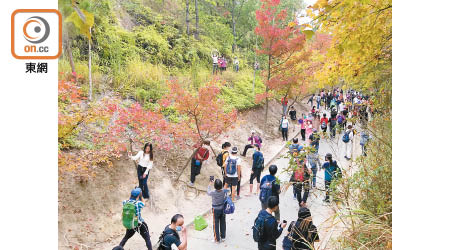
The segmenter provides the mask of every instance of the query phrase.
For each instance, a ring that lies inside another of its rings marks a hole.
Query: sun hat
[[[238,152],[238,148],[237,147],[233,147],[232,150],[232,154],[236,154]]]

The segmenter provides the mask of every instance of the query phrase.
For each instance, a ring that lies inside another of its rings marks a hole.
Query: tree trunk
[[[233,34],[233,38],[232,53],[235,53],[236,45],[236,38],[235,21],[235,10],[236,0],[232,0],[232,26]]]
[[[266,91],[265,89],[266,95],[266,101],[265,118],[265,126],[267,130],[268,109],[269,100],[267,94],[268,96],[268,89],[269,91],[267,84],[266,85]],[[271,55],[269,55],[268,72],[267,81],[269,81],[271,76]]]
[[[91,41],[89,38],[88,44],[89,42],[88,51],[89,57],[88,61],[89,77],[89,101],[93,100],[92,99],[92,76],[91,69],[92,71],[91,62]],[[91,27],[89,30],[90,34],[91,32]]]
[[[67,43],[67,51],[69,59],[69,60],[71,67],[72,75],[76,82],[76,71],[74,63],[73,58],[71,47],[70,38],[68,38]]]
[[[194,35],[195,39],[199,40],[199,19],[198,4],[198,0],[195,0],[195,6],[196,18],[196,22],[195,26],[196,26]]]
[[[185,18],[186,22],[186,33],[189,37],[189,21],[190,23],[189,18],[189,0],[186,0],[186,20]]]

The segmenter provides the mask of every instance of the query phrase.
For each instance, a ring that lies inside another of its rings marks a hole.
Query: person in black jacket
[[[314,249],[314,242],[319,241],[319,237],[316,226],[313,224],[311,214],[309,209],[305,207],[301,207],[298,213],[298,217],[297,221],[291,223],[288,229],[289,234],[292,242],[292,246],[291,250],[301,250]]]
[[[264,224],[263,234],[262,234],[260,243],[258,241],[258,250],[276,250],[276,242],[277,238],[281,235],[283,230],[286,226],[286,223],[282,223],[279,228],[276,218],[271,214],[279,209],[279,202],[278,198],[274,196],[270,196],[268,200],[268,207],[260,211],[258,215],[262,217],[267,217]]]

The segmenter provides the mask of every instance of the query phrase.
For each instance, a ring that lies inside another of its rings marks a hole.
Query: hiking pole
[[[132,145],[133,141],[130,137],[129,140],[130,144],[129,147],[130,145],[130,150],[131,154],[133,154],[132,151]],[[136,161],[132,160],[135,166],[136,170],[138,169],[138,165],[137,165]]]

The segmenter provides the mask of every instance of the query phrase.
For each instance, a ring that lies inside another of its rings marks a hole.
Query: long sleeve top
[[[212,197],[212,208],[219,210],[223,209],[223,206],[225,202],[225,198],[228,191],[227,189],[217,190],[212,190],[211,186],[209,185],[207,189],[207,194]]]
[[[134,161],[139,160],[139,165],[146,168],[145,173],[147,175],[149,171],[153,166],[153,161],[150,160],[150,155],[148,154],[144,154],[144,152],[142,151],[140,151],[134,156],[129,157]]]
[[[282,234],[283,228],[278,228],[278,225],[276,219],[270,214],[265,210],[261,210],[258,216],[265,216],[263,217],[269,216],[269,217],[264,225],[263,237],[263,241],[258,243],[259,245],[261,244],[264,248],[265,249],[275,249],[276,243],[276,239]]]
[[[250,140],[251,144],[255,144],[259,147],[261,147],[261,141],[260,141],[258,136],[250,136],[248,139],[249,142]]]

